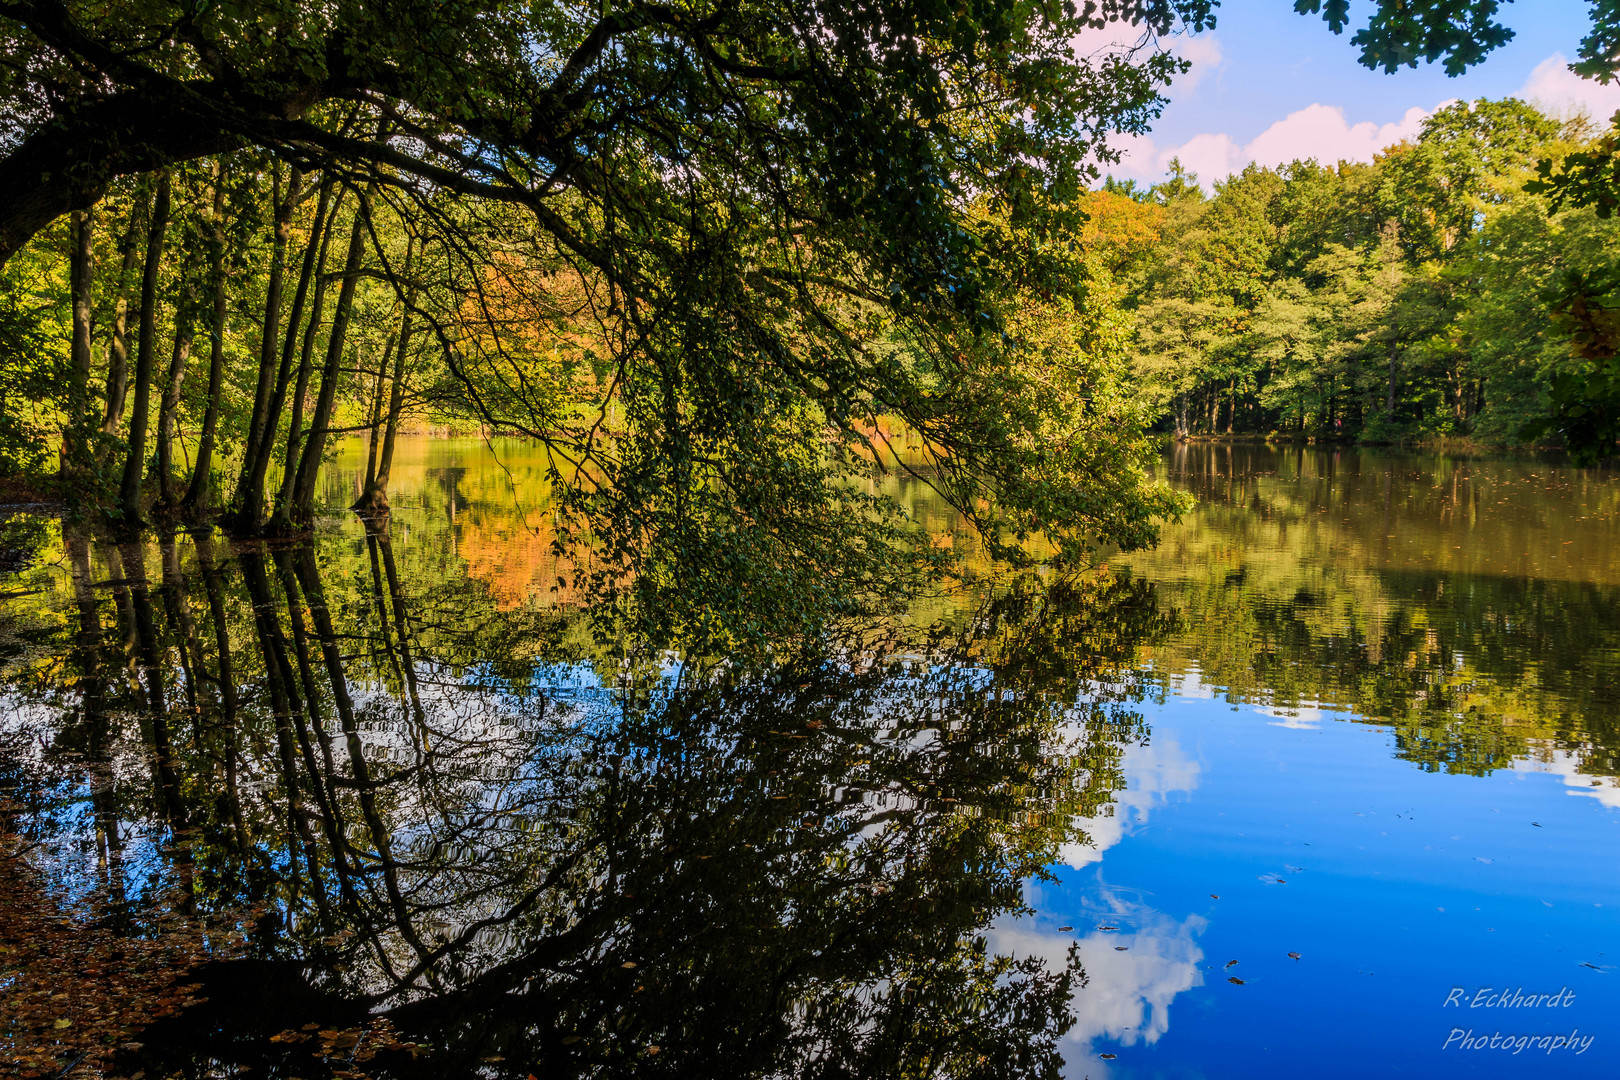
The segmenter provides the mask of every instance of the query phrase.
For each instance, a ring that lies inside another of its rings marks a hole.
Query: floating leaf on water
[[[1245,985],[1244,980],[1235,976],[1230,976],[1227,981],[1232,984],[1237,985]]]
[[[1115,949],[1117,951],[1127,951],[1129,947],[1123,946],[1116,946]]]
[[[1211,898],[1212,899],[1216,899],[1216,900],[1220,899],[1219,895],[1215,894],[1210,894]]]
[[[1237,964],[1239,962],[1236,960],[1230,960],[1224,965],[1227,969]]]
[[[1058,932],[1070,932],[1074,929],[1072,925],[1065,925],[1057,928]]]
[[[627,961],[621,964],[621,967],[625,969],[635,969],[638,965],[632,961]]]
[[[1301,954],[1296,952],[1288,952],[1287,956],[1292,959],[1297,960],[1301,958]]]
[[[1119,929],[1117,926],[1111,925],[1100,925],[1096,928],[1100,931],[1115,931]]]
[[[1117,1055],[1110,1053],[1102,1053],[1099,1057],[1103,1060],[1116,1060]]]

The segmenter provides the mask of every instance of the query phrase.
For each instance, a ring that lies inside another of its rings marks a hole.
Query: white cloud
[[[1245,158],[1266,167],[1276,167],[1297,159],[1314,158],[1323,164],[1334,164],[1341,160],[1367,162],[1380,151],[1405,139],[1416,138],[1429,111],[1416,107],[1410,108],[1399,121],[1380,125],[1370,122],[1348,125],[1341,107],[1314,104],[1272,125],[1246,147]]]
[[[1514,761],[1512,768],[1517,772],[1533,772],[1550,773],[1559,777],[1568,789],[1567,794],[1593,798],[1607,808],[1620,810],[1620,782],[1612,777],[1606,777],[1580,771],[1581,761],[1575,754],[1559,749],[1550,749],[1534,758]]]
[[[1149,136],[1116,136],[1115,143],[1125,154],[1114,171],[1120,176],[1152,181],[1163,177],[1171,159],[1178,157],[1186,168],[1197,174],[1205,189],[1251,163],[1274,168],[1294,160],[1313,158],[1326,165],[1344,161],[1367,162],[1388,146],[1417,137],[1423,121],[1434,111],[1413,106],[1400,119],[1380,124],[1368,121],[1351,124],[1340,106],[1317,103],[1291,113],[1242,146],[1226,133],[1203,133],[1175,146],[1162,147]],[[1565,116],[1582,110],[1601,123],[1620,109],[1620,81],[1606,86],[1571,73],[1566,55],[1555,53],[1534,68],[1517,95],[1556,115]],[[1220,44],[1213,34],[1181,38],[1175,50],[1195,63],[1191,72],[1172,87],[1173,95],[1188,94],[1207,74],[1219,71],[1224,62]],[[1435,110],[1451,103],[1440,102]]]
[[[1170,97],[1183,98],[1208,76],[1221,70],[1224,65],[1224,57],[1219,41],[1213,32],[1194,36],[1188,35],[1178,38],[1172,50],[1180,57],[1191,62],[1191,67],[1186,74],[1176,77],[1170,89]]]
[[[1173,737],[1160,734],[1147,746],[1133,744],[1125,748],[1121,764],[1127,787],[1116,796],[1109,813],[1092,817],[1075,817],[1072,826],[1085,833],[1087,843],[1070,842],[1061,846],[1058,860],[1076,869],[1101,861],[1105,852],[1146,821],[1151,808],[1164,802],[1173,794],[1190,792],[1197,787],[1202,766],[1183,751]]]
[[[1578,110],[1585,110],[1594,120],[1605,121],[1620,107],[1620,82],[1604,85],[1577,76],[1568,69],[1568,59],[1561,53],[1555,53],[1537,66],[1517,95],[1559,116]]]
[[[1184,167],[1197,175],[1205,187],[1209,188],[1212,182],[1239,170],[1244,163],[1244,152],[1226,133],[1214,134],[1199,134],[1181,145],[1160,152],[1157,161],[1161,174],[1167,169],[1172,158],[1178,158]]]
[[[1087,928],[1076,934],[1050,931],[1047,917],[999,920],[986,937],[993,952],[1017,957],[1038,956],[1046,961],[1049,970],[1060,970],[1066,962],[1069,943],[1078,941],[1087,982],[1072,1001],[1077,1023],[1062,1038],[1067,1076],[1097,1075],[1098,1066],[1091,1045],[1100,1038],[1127,1046],[1156,1043],[1170,1028],[1170,1007],[1178,995],[1204,984],[1200,964],[1205,956],[1197,941],[1208,925],[1203,916],[1191,915],[1180,922],[1141,903],[1115,902],[1109,918],[1122,932],[1100,932]]]
[[[1431,111],[1413,107],[1398,121],[1381,124],[1368,121],[1350,125],[1340,107],[1317,103],[1289,114],[1242,147],[1226,133],[1202,133],[1181,144],[1161,149],[1149,138],[1120,139],[1119,144],[1127,152],[1119,167],[1120,174],[1151,180],[1163,175],[1172,158],[1178,158],[1184,167],[1195,173],[1206,189],[1252,162],[1274,168],[1295,160],[1313,158],[1328,166],[1341,161],[1370,162],[1377,153],[1403,140],[1415,138]]]

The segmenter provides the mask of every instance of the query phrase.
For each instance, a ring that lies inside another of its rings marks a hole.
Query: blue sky
[[[1223,0],[1216,29],[1196,36],[1171,39],[1174,49],[1193,62],[1193,70],[1170,89],[1171,102],[1147,139],[1122,140],[1127,159],[1112,172],[1146,181],[1159,179],[1171,154],[1179,155],[1207,183],[1254,160],[1271,166],[1296,157],[1368,159],[1375,150],[1415,134],[1425,115],[1449,100],[1516,95],[1531,98],[1556,112],[1581,107],[1603,120],[1620,107],[1620,85],[1602,87],[1576,78],[1566,69],[1589,25],[1587,0],[1518,0],[1505,5],[1500,17],[1518,36],[1464,76],[1449,79],[1438,64],[1387,75],[1360,67],[1348,32],[1334,36],[1320,17],[1295,15],[1290,0]],[[1358,28],[1372,7],[1366,0],[1351,5]]]

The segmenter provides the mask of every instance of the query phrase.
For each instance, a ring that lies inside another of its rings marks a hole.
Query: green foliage
[[[1599,208],[1550,205],[1533,177],[1538,158],[1572,159],[1593,146],[1584,118],[1560,125],[1521,101],[1452,104],[1426,120],[1418,139],[1389,149],[1372,165],[1294,163],[1278,171],[1252,167],[1217,185],[1212,199],[1182,195],[1166,207],[1161,243],[1141,264],[1127,300],[1138,321],[1132,374],[1141,393],[1179,433],[1256,432],[1385,442],[1460,435],[1491,443],[1555,437],[1583,462],[1612,454],[1607,372],[1615,350],[1612,305],[1616,228]]]
[[[1483,60],[1489,52],[1512,40],[1514,33],[1493,19],[1499,9],[1501,0],[1380,0],[1366,26],[1354,35],[1350,42],[1361,50],[1360,62],[1367,67],[1390,72],[1443,58],[1446,74],[1456,76]],[[1321,14],[1334,34],[1342,34],[1350,19],[1350,0],[1295,0],[1295,10],[1302,14]]]

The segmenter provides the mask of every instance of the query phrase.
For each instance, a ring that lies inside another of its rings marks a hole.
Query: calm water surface
[[[359,447],[345,449],[315,544],[259,551],[190,538],[118,548],[13,519],[10,542],[38,551],[32,565],[2,578],[0,762],[12,826],[35,845],[28,857],[70,903],[141,935],[153,910],[250,913],[245,943],[202,969],[207,1001],[156,1024],[119,1062],[152,1075],[600,1076],[1016,1076],[1121,1077],[1620,1076],[1620,481],[1551,464],[1220,446],[1177,447],[1163,468],[1201,502],[1155,551],[1109,556],[1106,569],[1068,582],[1013,582],[920,601],[913,621],[950,627],[936,645],[805,657],[753,672],[596,641],[552,551],[541,460],[521,444],[419,439],[403,446],[388,530],[369,529],[339,510],[355,493]],[[420,1047],[355,1062],[300,1031],[363,1030],[381,1018]],[[923,485],[894,480],[887,490],[942,535],[957,525]]]

